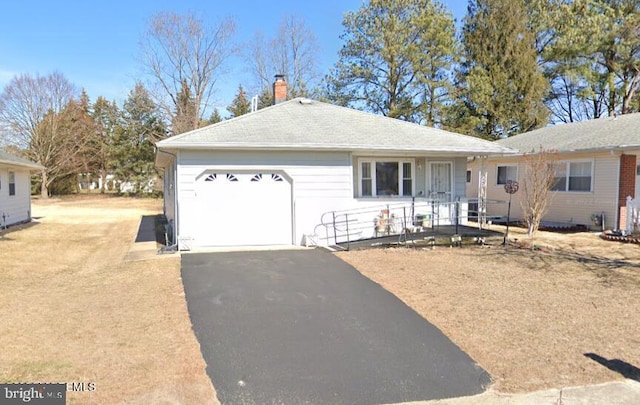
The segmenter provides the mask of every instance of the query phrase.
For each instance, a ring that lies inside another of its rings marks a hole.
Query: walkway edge
[[[509,394],[497,392],[490,389],[480,395],[438,400],[410,402],[395,405],[520,405],[576,405],[580,404],[601,405],[624,405],[634,403],[640,403],[640,382],[630,379],[593,385],[544,390],[528,393],[521,393]]]

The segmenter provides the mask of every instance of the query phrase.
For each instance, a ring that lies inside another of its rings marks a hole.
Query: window
[[[592,191],[592,170],[593,166],[591,161],[578,161],[576,162],[561,162],[555,165],[555,181],[552,190],[557,191],[590,192]]]
[[[372,181],[371,166],[371,162],[362,162],[361,169],[361,196],[372,196]]]
[[[587,192],[591,191],[591,162],[570,162],[569,165],[569,180],[568,191],[582,191]]]
[[[466,183],[471,183],[472,178],[472,174],[471,170],[467,170],[466,173]]]
[[[550,190],[554,191],[566,191],[566,163],[558,163],[554,165],[555,167],[554,183]]]
[[[14,196],[15,194],[15,173],[11,171],[10,170],[8,174],[9,180],[8,182],[9,186],[9,194],[10,196]]]
[[[360,181],[360,196],[411,196],[413,193],[413,162],[408,161],[386,160],[362,160],[360,163],[360,169],[359,173]]]
[[[497,166],[497,185],[506,185],[509,180],[516,181],[517,179],[517,166]]]

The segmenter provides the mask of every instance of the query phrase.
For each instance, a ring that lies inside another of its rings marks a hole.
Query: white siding
[[[304,235],[323,232],[323,228],[319,227],[323,214],[332,211],[378,206],[390,202],[398,202],[411,199],[396,197],[391,199],[373,198],[356,198],[358,176],[357,159],[347,152],[285,152],[267,151],[263,152],[249,151],[183,151],[178,152],[178,163],[175,169],[176,177],[177,211],[176,226],[181,249],[199,247],[196,238],[199,227],[200,206],[197,202],[197,179],[207,171],[218,170],[226,170],[230,173],[237,172],[280,172],[292,179],[292,215],[293,219],[292,240],[294,244],[304,244]],[[451,162],[453,171],[453,198],[465,198],[466,158],[440,158],[432,160]],[[429,158],[415,157],[415,194],[427,190],[427,171]],[[165,190],[165,209],[169,219],[171,205],[169,194]],[[168,167],[168,173],[173,171],[173,167]],[[166,174],[166,182],[170,182],[168,174]],[[255,226],[260,226],[258,218]]]
[[[197,177],[207,170],[222,169],[231,171],[282,172],[292,179],[293,187],[292,195],[294,218],[292,237],[295,244],[302,244],[304,234],[311,234],[324,212],[343,209],[353,199],[351,166],[349,153],[317,152],[251,152],[231,151],[227,152],[213,151],[181,151],[179,155],[178,178],[179,222],[178,226],[180,239],[187,240],[197,234],[198,212],[195,202],[196,193],[195,182]],[[259,219],[255,225],[259,227]]]
[[[559,161],[588,159],[593,162],[593,188],[591,192],[554,192],[548,212],[543,219],[545,221],[585,225],[593,229],[598,229],[590,218],[594,214],[605,213],[605,225],[609,228],[616,228],[619,161],[618,156],[607,153],[595,154],[566,154],[561,156]],[[504,185],[497,185],[497,176],[496,169],[498,165],[506,165],[513,164],[518,165],[518,180],[521,184],[524,171],[523,164],[517,158],[501,159],[488,159],[485,166],[488,173],[487,200],[499,200],[503,203],[489,203],[487,207],[487,215],[492,216],[506,216],[508,195],[504,190]],[[511,217],[515,219],[522,219],[520,201],[524,196],[521,185],[519,192],[513,196],[511,211]],[[473,178],[467,189],[471,198],[477,198],[477,188],[479,164],[474,162],[472,166]]]
[[[14,224],[31,220],[30,187],[31,187],[29,171],[18,168],[13,168],[6,166],[0,166],[0,226]],[[9,171],[15,172],[15,195],[9,196]]]

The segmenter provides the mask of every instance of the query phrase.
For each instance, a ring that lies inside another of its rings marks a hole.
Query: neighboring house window
[[[593,166],[591,161],[578,161],[576,162],[560,162],[555,165],[555,181],[552,190],[557,191],[590,192],[592,191],[592,172]]]
[[[506,185],[509,180],[513,181],[517,181],[517,166],[497,166],[497,185]]]
[[[411,196],[413,193],[413,162],[401,160],[361,160],[359,173],[360,191],[360,196]]]
[[[471,170],[467,170],[466,173],[466,183],[471,183],[472,178],[472,174]]]
[[[10,170],[8,174],[9,180],[8,182],[9,186],[9,194],[10,196],[14,196],[15,194],[15,173],[11,171]]]

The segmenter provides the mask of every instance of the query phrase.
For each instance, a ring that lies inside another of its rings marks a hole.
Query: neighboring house
[[[469,198],[478,197],[479,175],[483,172],[487,173],[486,195],[488,200],[487,217],[506,217],[507,204],[491,202],[498,200],[506,201],[508,197],[503,187],[507,180],[523,181],[523,154],[541,148],[556,152],[556,181],[550,207],[543,220],[551,226],[561,226],[584,225],[592,229],[613,228],[624,228],[626,217],[626,197],[640,198],[640,114],[629,114],[611,118],[604,118],[581,122],[547,127],[497,141],[499,145],[516,149],[521,152],[518,156],[476,159],[469,164],[467,191]],[[513,200],[511,218],[523,218],[519,200],[524,197],[521,186]]]
[[[0,150],[0,228],[19,223],[31,221],[31,173],[35,171],[41,171],[43,166]]]
[[[430,197],[451,201],[465,196],[465,177],[467,156],[513,152],[501,145],[470,137],[307,99],[297,98],[254,112],[157,142],[156,165],[164,170],[164,211],[172,226],[174,239],[182,250],[212,246],[302,244],[321,221],[322,214],[329,211],[364,207]]]

